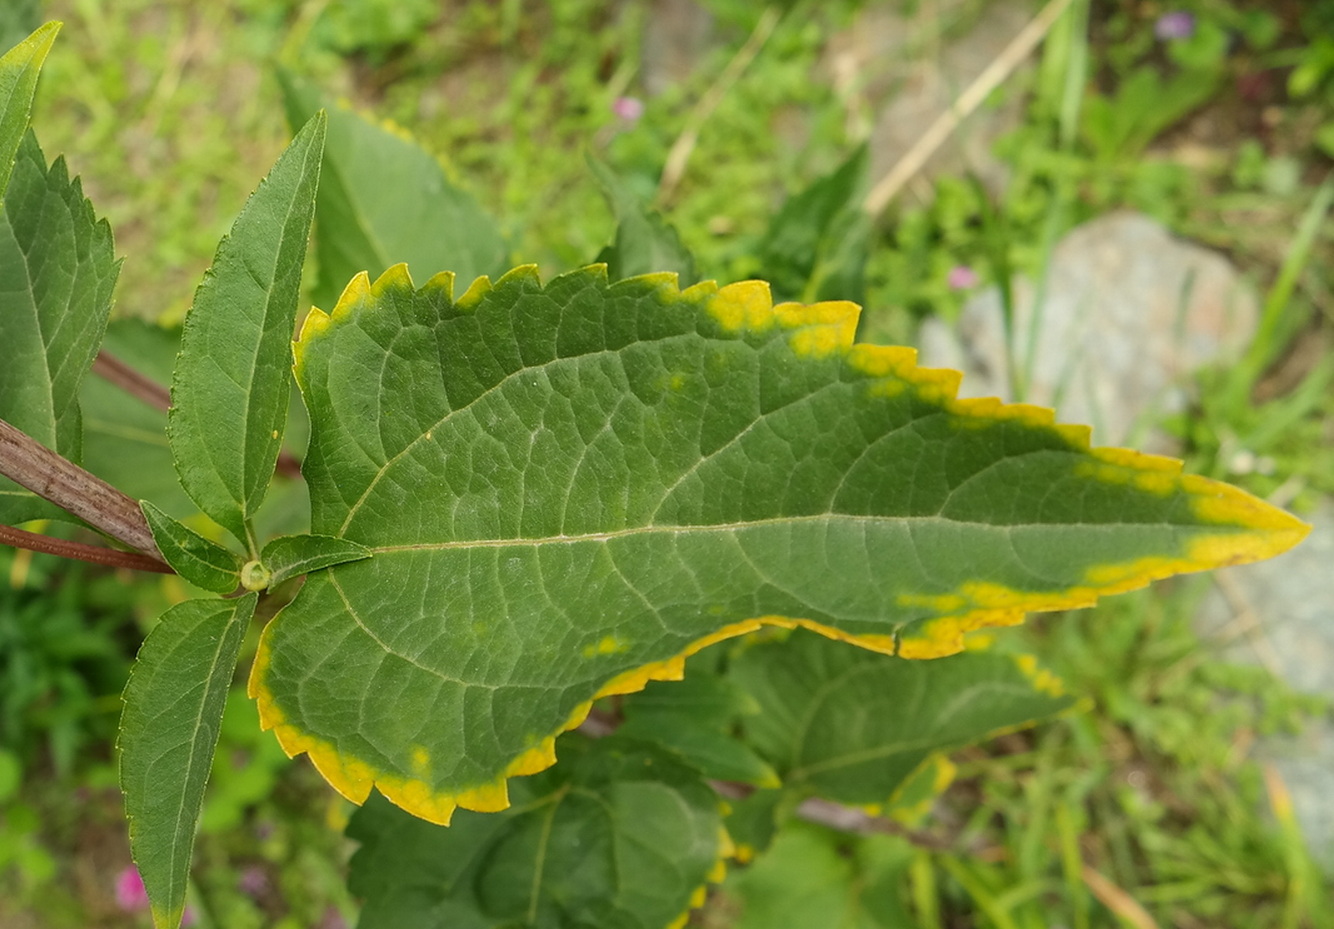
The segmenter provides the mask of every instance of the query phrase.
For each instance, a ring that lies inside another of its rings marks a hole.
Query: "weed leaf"
[[[762,711],[744,720],[747,740],[780,771],[786,784],[804,792],[852,805],[885,804],[935,752],[951,750],[1053,715],[1074,705],[1074,698],[1063,694],[1056,679],[1009,655],[969,652],[922,663],[847,647],[820,636],[797,631],[790,640],[759,643],[740,652],[732,662],[729,675],[759,703]]]
[[[260,560],[271,575],[268,585],[275,586],[290,578],[335,565],[357,561],[371,557],[371,551],[365,547],[345,539],[316,535],[303,534],[273,538],[265,544]]]
[[[131,849],[149,897],[156,929],[173,929],[181,923],[192,847],[227,694],[246,629],[258,599],[254,593],[236,600],[189,600],[169,609],[150,633],[141,648],[125,690],[119,738],[120,777],[129,823]]]
[[[683,925],[678,919],[701,900],[706,879],[715,874],[723,847],[718,799],[698,773],[658,748],[617,736],[595,741],[572,735],[562,742],[562,765],[516,785],[514,807],[500,816],[461,813],[448,829],[416,819],[377,797],[353,815],[347,835],[363,844],[351,862],[349,889],[364,900],[360,929],[396,929],[403,926],[470,927],[539,926],[563,929],[582,927]]]
[[[291,394],[290,341],[295,324],[302,270],[313,213],[325,133],[325,117],[317,113],[298,134],[251,197],[221,244],[187,314],[172,382],[168,436],[178,477],[198,507],[254,551],[247,524],[265,497],[282,441]]]
[[[249,684],[265,724],[291,754],[305,752],[336,788],[360,803],[373,787],[415,814],[444,823],[456,807],[492,811],[507,806],[506,777],[543,770],[555,760],[554,737],[584,719],[594,699],[681,676],[685,658],[708,644],[767,625],[802,626],[878,651],[925,659],[959,652],[970,629],[1020,622],[1025,611],[1074,608],[1167,575],[1269,557],[1303,538],[1305,524],[1234,488],[1180,472],[1180,462],[1113,449],[1089,449],[1087,428],[1055,425],[1048,409],[955,398],[958,373],[917,368],[910,349],[852,344],[859,308],[847,303],[773,306],[763,282],[677,289],[673,275],[648,275],[609,285],[597,266],[541,283],[532,267],[476,283],[455,300],[451,274],[437,275],[418,290],[400,265],[374,283],[357,277],[330,315],[312,310],[296,346],[296,375],[311,418],[312,438],[304,469],[311,495],[312,531],[365,545],[375,557],[315,573],[263,634]]]

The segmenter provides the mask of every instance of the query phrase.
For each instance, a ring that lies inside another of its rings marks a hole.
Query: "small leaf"
[[[290,396],[290,339],[295,323],[301,277],[318,184],[326,120],[317,114],[297,135],[247,203],[218,249],[187,316],[171,388],[172,405],[167,432],[181,485],[204,513],[230,531],[247,549],[255,549],[246,524],[264,499],[282,442]]]
[[[349,890],[364,899],[359,929],[465,929],[469,927],[536,926],[558,929],[667,926],[701,901],[703,885],[716,871],[724,846],[717,797],[697,773],[658,748],[616,736],[593,742],[575,735],[562,741],[562,765],[541,775],[515,782],[515,806],[501,815],[460,814],[447,829],[412,817],[377,797],[355,813],[346,832],[363,845],[350,862]]]
[[[203,589],[222,594],[230,593],[237,588],[241,560],[236,554],[205,538],[171,517],[145,499],[140,504],[159,550],[169,565],[185,580]]]
[[[1075,698],[1063,694],[1053,676],[1037,670],[1027,658],[973,651],[928,662],[912,661],[860,650],[799,630],[786,641],[760,642],[740,651],[730,666],[730,676],[758,700],[762,712],[745,720],[746,738],[783,773],[785,784],[846,804],[884,804],[936,753],[961,747],[1002,731],[1030,724],[1072,707]]]
[[[28,128],[31,109],[41,68],[61,27],[60,22],[48,22],[0,57],[0,203],[7,195],[7,189],[18,150]]]
[[[838,298],[861,302],[865,291],[864,275],[871,235],[871,221],[861,208],[867,164],[867,147],[862,145],[832,173],[813,182],[809,187],[788,199],[773,220],[758,249],[759,266],[780,295],[805,301]]]
[[[173,929],[181,922],[194,837],[226,699],[246,629],[258,599],[252,594],[236,600],[189,600],[169,609],[150,633],[141,648],[125,690],[119,738],[120,778],[129,822],[131,850],[146,887],[156,929]]]
[[[693,256],[681,241],[677,231],[656,211],[651,209],[606,165],[590,155],[586,161],[616,217],[618,223],[614,243],[598,255],[598,260],[607,263],[609,278],[614,281],[651,272],[676,272],[682,287],[697,282]]]
[[[303,469],[311,495],[312,531],[365,544],[376,557],[315,572],[263,633],[249,684],[264,723],[292,755],[304,751],[337,789],[359,803],[374,787],[419,816],[445,822],[457,804],[476,811],[505,808],[507,777],[538,771],[554,762],[554,737],[584,720],[593,700],[682,676],[686,657],[715,642],[769,625],[806,628],[871,649],[920,659],[958,652],[971,629],[1020,622],[1025,610],[1068,610],[1169,575],[1272,556],[1297,543],[1309,530],[1300,521],[1234,488],[1180,472],[1180,462],[1088,445],[1088,429],[1056,425],[1049,410],[954,397],[958,374],[917,368],[909,349],[853,344],[858,308],[848,303],[773,306],[763,282],[676,289],[672,275],[651,275],[610,285],[596,268],[541,284],[531,267],[476,282],[456,301],[447,273],[417,289],[400,266],[372,285],[360,275],[330,314],[311,311],[296,347],[296,375],[311,417],[312,438]]]
[[[265,544],[260,560],[271,573],[268,586],[275,586],[290,578],[335,565],[362,560],[372,556],[372,552],[367,548],[354,542],[329,536],[306,534],[274,538]]]
[[[280,70],[279,77],[289,121],[294,128],[323,106],[328,110],[329,125],[324,177],[318,195],[316,242],[318,278],[313,296],[317,306],[332,307],[345,284],[363,270],[375,277],[401,261],[420,267],[451,267],[464,277],[503,272],[508,250],[493,221],[471,196],[451,182],[439,160],[397,127],[374,125],[346,108],[325,101],[309,86]]]
[[[49,169],[35,138],[28,132],[19,148],[0,218],[0,291],[5,295],[0,310],[0,417],[51,449],[76,462],[80,460],[82,435],[79,389],[104,337],[118,268],[110,226],[96,217],[78,179],[69,178],[64,160],[58,158]],[[6,478],[0,477],[0,523],[14,523],[42,516],[70,517]]]

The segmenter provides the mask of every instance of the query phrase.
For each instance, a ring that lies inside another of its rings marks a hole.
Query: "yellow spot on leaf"
[[[769,284],[762,281],[745,281],[727,285],[719,289],[707,305],[708,312],[729,332],[739,332],[743,331],[762,332],[771,328],[775,321]]]
[[[455,301],[456,306],[466,309],[474,309],[481,301],[486,294],[492,290],[490,278],[484,275],[478,277],[472,282],[463,295]]]

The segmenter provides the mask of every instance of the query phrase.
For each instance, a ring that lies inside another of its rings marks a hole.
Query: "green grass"
[[[651,99],[643,91],[645,3],[449,4],[446,17],[413,16],[377,31],[356,30],[356,13],[385,5],[366,0],[340,20],[315,0],[201,4],[179,0],[52,0],[42,14],[66,22],[45,71],[34,126],[50,158],[63,151],[125,255],[116,312],[153,319],[179,319],[220,236],[288,137],[270,67],[279,60],[377,116],[408,126],[504,224],[517,261],[536,261],[547,275],[591,260],[613,235],[612,217],[583,161],[585,149],[607,161],[648,201],[656,200],[661,165],[713,87],[719,95],[675,191],[659,203],[697,257],[702,276],[727,280],[751,271],[751,257],[783,198],[831,170],[859,143],[871,102],[814,78],[855,4],[795,3],[732,84],[719,81],[757,23],[758,8],[716,0],[712,38],[685,79]],[[921,317],[956,315],[967,295],[948,286],[950,268],[968,264],[987,281],[1023,272],[1040,278],[1055,241],[1074,224],[1120,207],[1145,209],[1179,232],[1229,253],[1267,293],[1262,333],[1242,367],[1201,375],[1198,408],[1165,424],[1184,440],[1191,467],[1302,508],[1334,492],[1334,309],[1326,161],[1314,136],[1333,109],[1319,92],[1289,100],[1273,67],[1301,64],[1316,35],[1304,20],[1275,20],[1272,38],[1247,4],[1205,0],[1192,4],[1204,36],[1185,52],[1162,49],[1145,14],[1096,12],[1087,31],[1078,18],[1055,28],[1034,70],[1017,72],[996,94],[1027,100],[1024,122],[997,145],[1012,174],[999,195],[958,176],[911,190],[881,219],[867,265],[869,334],[907,341]],[[1333,919],[1317,873],[1248,750],[1251,735],[1288,729],[1320,709],[1259,671],[1226,665],[1192,632],[1189,617],[1208,581],[1188,581],[1124,597],[1092,613],[1040,619],[1000,637],[1006,648],[1030,648],[1091,703],[1086,713],[964,753],[958,781],[926,828],[952,842],[949,852],[916,849],[906,881],[923,926],[1091,929],[1132,924],[1129,904],[1090,883],[1085,865],[1139,904],[1164,928],[1320,927]],[[347,848],[335,830],[342,809],[305,769],[271,758],[259,766],[277,786],[253,805],[239,781],[218,780],[241,814],[203,837],[196,872],[199,907],[212,925],[314,925],[329,907],[352,912],[340,879]],[[104,730],[94,725],[67,778],[42,782],[50,762],[30,761],[25,786],[1,806],[0,899],[24,902],[13,926],[115,925],[107,890],[70,877],[126,861]],[[95,797],[98,846],[80,845],[73,791]],[[1198,100],[1163,76],[1185,66],[1213,76]],[[646,99],[645,115],[633,125],[616,120],[610,106],[622,94]],[[243,868],[259,867],[273,889],[260,899],[236,890]],[[723,899],[699,924],[731,925]],[[930,69],[931,41],[921,42],[910,68]],[[218,757],[265,751],[240,737]],[[1210,44],[1220,31],[1238,37],[1231,55]],[[977,11],[965,3],[956,31]]]

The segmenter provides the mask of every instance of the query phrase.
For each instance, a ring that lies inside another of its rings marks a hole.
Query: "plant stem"
[[[172,569],[164,563],[143,554],[65,540],[30,532],[5,525],[0,525],[0,543],[17,548],[40,552],[101,565],[162,573],[174,573]]]
[[[170,393],[168,389],[105,350],[101,350],[95,358],[92,368],[93,373],[147,404],[164,412],[169,411],[171,403]],[[276,463],[276,471],[286,477],[294,479],[302,479],[301,464],[290,452],[281,451]]]
[[[146,520],[135,501],[110,485],[37,442],[4,420],[0,418],[0,473],[22,486],[83,520],[95,528],[158,561],[163,560],[154,542]]]

